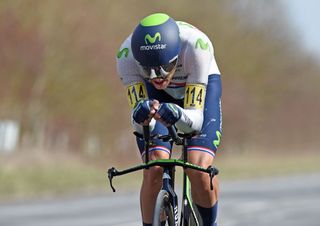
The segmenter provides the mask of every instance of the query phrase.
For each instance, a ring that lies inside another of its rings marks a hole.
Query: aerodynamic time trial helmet
[[[155,69],[157,76],[161,74],[162,76],[169,72],[176,66],[178,55],[180,51],[181,40],[179,34],[179,29],[175,21],[170,17],[166,14],[162,13],[155,13],[143,18],[135,29],[132,35],[131,42],[131,46],[132,52],[134,57],[144,69],[147,73],[151,71],[151,69]]]

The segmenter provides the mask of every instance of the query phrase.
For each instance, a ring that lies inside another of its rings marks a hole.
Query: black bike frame
[[[168,192],[171,205],[172,205],[174,218],[174,225],[178,225],[179,218],[178,213],[178,198],[174,190],[174,178],[171,178],[172,175],[174,175],[175,168],[174,166],[170,168],[164,168],[162,190],[164,190]]]

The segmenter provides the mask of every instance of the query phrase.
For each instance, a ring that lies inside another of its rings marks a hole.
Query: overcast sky
[[[283,0],[287,8],[290,18],[294,24],[293,24],[300,33],[302,33],[303,43],[304,46],[314,52],[320,57],[320,0]]]

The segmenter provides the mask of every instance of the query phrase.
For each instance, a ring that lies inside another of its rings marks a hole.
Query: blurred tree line
[[[205,32],[213,42],[215,49],[215,55],[223,77],[223,104],[224,130],[222,147],[226,152],[265,151],[283,152],[302,149],[306,151],[315,150],[319,142],[319,101],[320,68],[316,58],[301,47],[300,34],[293,30],[284,7],[280,1],[270,0],[257,1],[239,0],[206,0],[199,2],[189,0],[165,1],[158,2],[133,0],[129,1],[49,0],[1,0],[0,5],[0,119],[12,119],[18,121],[22,127],[20,149],[37,148],[55,151],[67,150],[79,153],[90,152],[96,155],[116,158],[127,156],[128,148],[137,157],[129,116],[129,109],[123,88],[116,74],[115,56],[120,45],[143,17],[154,12],[165,12],[178,20],[189,22]]]

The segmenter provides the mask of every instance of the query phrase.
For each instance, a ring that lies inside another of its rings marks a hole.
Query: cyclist
[[[220,73],[214,57],[212,44],[206,35],[195,27],[185,22],[175,20],[163,13],[155,13],[142,19],[133,32],[122,44],[117,56],[117,71],[126,89],[126,93],[132,110],[131,114],[133,127],[137,132],[142,133],[142,125],[149,125],[152,134],[168,134],[167,126],[175,125],[177,129],[185,133],[196,131],[201,131],[200,135],[193,137],[188,144],[188,162],[205,167],[212,165],[217,148],[220,142],[222,126],[221,101],[221,84]],[[211,192],[208,174],[188,169],[187,174],[191,182],[193,200],[196,205],[203,220],[205,226],[216,225],[218,194],[218,181],[214,176],[214,190]],[[157,166],[144,171],[140,197],[143,225],[151,225],[155,201],[162,184],[162,169]],[[170,142],[156,140],[155,145],[148,150],[151,160],[170,158],[172,146]],[[142,157],[144,156],[143,149],[144,144],[142,139],[137,138],[137,143]]]

